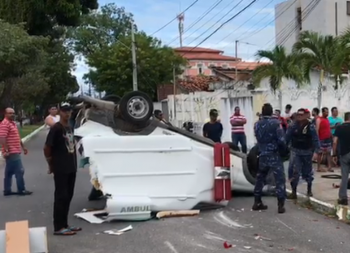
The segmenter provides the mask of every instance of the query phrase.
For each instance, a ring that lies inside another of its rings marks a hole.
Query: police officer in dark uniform
[[[308,114],[305,109],[300,109],[297,111],[296,122],[287,130],[286,137],[286,143],[291,142],[291,158],[290,160],[294,162],[290,167],[288,172],[288,176],[291,183],[292,193],[287,197],[290,199],[297,199],[297,188],[301,172],[302,177],[307,183],[307,196],[313,196],[312,191],[313,171],[312,166],[312,162],[313,158],[316,159],[320,148],[320,145],[317,133],[315,127],[315,125],[310,122]]]
[[[284,213],[285,209],[284,205],[286,196],[285,176],[283,162],[281,155],[283,153],[287,153],[287,148],[284,136],[284,132],[278,119],[272,117],[273,111],[271,104],[264,104],[262,111],[263,118],[255,124],[255,133],[260,153],[259,158],[259,167],[254,191],[255,201],[252,208],[254,211],[265,210],[268,208],[262,201],[262,191],[269,171],[272,170],[275,178],[276,189],[276,193],[278,200],[278,213]]]

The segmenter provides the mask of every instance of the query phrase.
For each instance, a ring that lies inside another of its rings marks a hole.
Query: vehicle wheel
[[[123,96],[119,104],[119,112],[122,118],[126,121],[133,124],[143,124],[147,122],[153,114],[153,103],[150,97],[146,94],[142,92],[138,91],[133,91]]]
[[[114,102],[116,104],[118,104],[121,100],[121,98],[119,96],[115,95],[108,95],[104,96],[101,100]]]
[[[223,144],[228,144],[229,148],[235,151],[236,151],[240,152],[240,148],[236,145],[235,145],[231,142],[226,142]]]
[[[248,169],[251,175],[252,175],[255,179],[258,171],[259,163],[259,161],[258,157],[259,153],[258,147],[256,144],[249,152],[247,156],[247,161]]]

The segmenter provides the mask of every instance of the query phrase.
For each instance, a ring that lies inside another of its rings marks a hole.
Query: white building
[[[346,28],[350,26],[350,1],[344,0],[288,0],[275,6],[275,21],[276,45],[284,45],[290,51],[295,42],[296,42],[301,31],[314,31],[324,35],[332,35],[334,36],[342,33]]]

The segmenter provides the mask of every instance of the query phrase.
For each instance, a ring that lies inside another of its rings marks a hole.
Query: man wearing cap
[[[218,111],[215,109],[211,109],[209,114],[210,118],[210,121],[203,125],[203,136],[210,139],[214,142],[219,143],[221,143],[221,138],[223,131],[223,127],[221,123],[217,120],[218,118]]]
[[[55,124],[49,131],[44,148],[44,154],[48,163],[49,168],[48,173],[53,174],[55,187],[53,214],[54,226],[54,235],[73,235],[82,230],[80,228],[68,225],[68,217],[70,205],[74,192],[77,168],[77,164],[73,131],[69,123],[69,120],[71,116],[72,109],[69,103],[63,102],[60,106],[60,121]]]
[[[299,182],[300,172],[302,177],[307,183],[307,196],[313,196],[312,191],[313,172],[312,163],[312,158],[317,159],[320,148],[320,145],[315,125],[310,122],[308,118],[308,114],[306,113],[305,109],[302,108],[297,111],[296,121],[287,131],[286,136],[286,140],[287,146],[290,141],[291,143],[291,160],[293,164],[289,168],[288,175],[291,185],[292,189],[292,193],[288,197],[291,199],[297,199],[297,187]]]

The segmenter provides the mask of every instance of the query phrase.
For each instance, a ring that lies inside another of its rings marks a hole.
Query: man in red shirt
[[[316,119],[315,124],[316,122],[316,129],[319,137],[321,149],[321,153],[319,154],[318,161],[317,171],[319,172],[323,172],[325,171],[321,169],[321,164],[323,157],[326,157],[327,161],[327,167],[329,172],[333,172],[331,165],[331,157],[332,141],[332,137],[331,132],[330,123],[328,119],[329,111],[327,107],[323,107],[322,110],[322,116],[320,117],[315,117]]]
[[[243,153],[247,153],[247,144],[244,126],[247,122],[246,117],[240,114],[240,109],[237,105],[235,108],[235,112],[231,117],[230,119],[232,135],[232,143],[236,146],[241,145],[241,149]]]
[[[27,150],[24,146],[20,138],[16,122],[14,122],[15,116],[15,111],[11,108],[5,108],[5,119],[1,122],[0,127],[0,143],[2,146],[2,154],[6,162],[4,180],[4,196],[16,194],[21,195],[30,195],[33,193],[25,189],[24,174],[24,168],[21,160],[21,156],[22,148],[25,155],[29,152]],[[12,187],[12,177],[15,176],[17,185],[18,192],[16,193],[12,192],[11,185]]]

